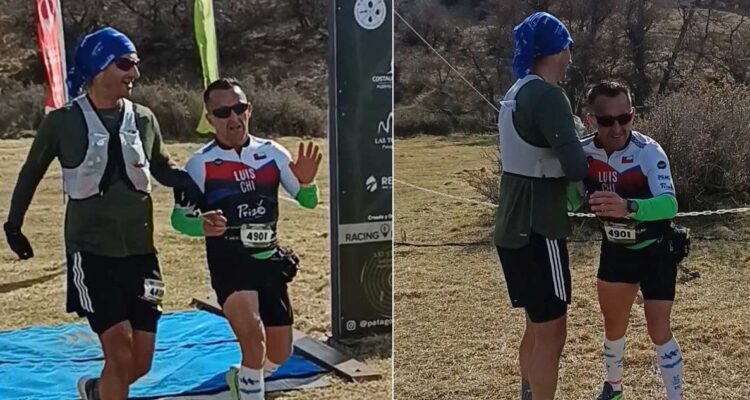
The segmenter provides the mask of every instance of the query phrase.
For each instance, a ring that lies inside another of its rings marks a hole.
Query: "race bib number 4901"
[[[274,241],[274,232],[265,225],[260,225],[246,224],[242,225],[240,234],[242,243],[246,247],[265,247]]]
[[[615,243],[636,243],[636,230],[632,227],[627,225],[621,224],[616,224],[610,223],[604,225],[605,233],[608,241]]]

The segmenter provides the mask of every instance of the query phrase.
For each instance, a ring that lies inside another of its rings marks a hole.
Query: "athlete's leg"
[[[156,333],[159,320],[162,314],[160,303],[161,297],[157,300],[149,301],[139,295],[144,291],[146,279],[153,281],[161,281],[161,273],[156,255],[131,256],[133,266],[141,269],[144,281],[138,280],[133,293],[139,293],[131,299],[129,318],[133,332],[133,366],[129,375],[129,380],[131,384],[148,373],[151,367],[154,354]]]
[[[268,326],[265,328],[266,338],[266,356],[263,367],[265,377],[271,376],[280,366],[284,364],[291,355],[292,351],[292,347],[293,335],[291,326]]]
[[[259,309],[258,292],[245,290],[235,292],[228,296],[223,305],[223,311],[229,322],[239,342],[242,354],[241,366],[238,372],[237,383],[240,399],[263,399],[264,395],[263,375],[262,370],[266,352],[266,341],[264,327],[260,315]]]
[[[614,282],[608,282],[601,280],[597,280],[597,291],[599,303],[604,320],[605,337],[609,340],[617,340],[625,336],[626,331],[632,306],[639,288],[638,284]]]
[[[625,335],[632,306],[639,287],[638,284],[614,282],[607,282],[600,279],[597,282],[597,292],[600,306],[604,321],[603,353],[607,379],[613,391],[622,391],[623,361],[625,345]]]
[[[526,316],[525,329],[519,348],[519,363],[522,382],[521,383],[521,399],[525,400],[525,399],[530,398],[531,389],[529,382],[529,367],[534,346],[534,336],[533,325],[528,316]]]
[[[668,400],[678,400],[682,398],[682,387],[683,365],[681,352],[680,348],[671,331],[670,320],[672,306],[673,302],[668,300],[645,300],[644,305],[648,331],[650,337],[655,346],[660,370],[666,390]]]
[[[558,378],[559,361],[566,339],[566,313],[562,316],[551,321],[539,323],[531,322],[533,333],[533,348],[530,360],[528,374],[534,400],[553,400],[555,395]]]
[[[129,377],[131,372],[134,368],[134,359],[132,351],[133,343],[133,334],[129,321],[123,321],[112,326],[99,335],[102,346],[104,357],[104,367],[98,385],[98,390],[102,400],[123,400],[127,399],[130,381]]]
[[[134,330],[133,333],[132,349],[133,359],[132,367],[129,374],[129,383],[132,384],[138,379],[146,375],[151,368],[155,346],[155,333],[138,330]]]
[[[673,301],[665,300],[647,300],[644,301],[644,306],[648,332],[652,342],[656,345],[660,345],[664,344],[672,338],[672,334],[670,322],[671,311],[673,303]]]

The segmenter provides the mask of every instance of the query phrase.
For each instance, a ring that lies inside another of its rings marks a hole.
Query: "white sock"
[[[272,375],[279,369],[280,365],[272,362],[267,358],[266,358],[264,362],[263,367],[264,378],[270,377]]]
[[[625,346],[625,336],[616,340],[609,340],[605,337],[603,341],[603,352],[606,369],[607,380],[615,391],[622,391],[623,362]]]
[[[262,370],[257,370],[242,366],[239,371],[238,382],[241,400],[264,400],[264,382]]]
[[[665,387],[668,400],[682,400],[683,361],[681,351],[679,345],[673,336],[668,342],[660,346],[655,346],[659,367]]]

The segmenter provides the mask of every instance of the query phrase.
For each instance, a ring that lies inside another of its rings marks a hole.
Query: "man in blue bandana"
[[[164,287],[153,241],[152,177],[167,187],[186,187],[192,183],[186,172],[173,166],[163,143],[157,120],[150,109],[130,101],[134,81],[139,78],[139,59],[134,45],[125,35],[111,28],[103,28],[86,36],[77,47],[74,66],[69,76],[70,103],[48,114],[40,125],[13,192],[8,218],[3,227],[11,249],[23,260],[34,256],[30,242],[21,231],[24,218],[37,186],[55,157],[61,164],[65,191],[67,195],[65,226],[65,247],[68,261],[67,310],[87,318],[92,330],[99,335],[105,360],[101,378],[81,378],[77,388],[83,399],[123,400],[127,398],[129,385],[148,372],[152,361],[157,323],[160,316]]]
[[[515,49],[512,72],[518,79],[501,102],[498,124],[502,165],[503,169],[494,238],[512,306],[525,309],[526,327],[520,346],[521,398],[539,400],[553,400],[557,384],[559,361],[566,337],[566,315],[571,296],[571,282],[565,238],[571,233],[567,215],[566,188],[569,182],[581,181],[587,173],[587,161],[577,136],[570,103],[564,90],[559,86],[572,60],[571,51],[573,41],[565,25],[550,13],[538,12],[528,17],[514,29]]]

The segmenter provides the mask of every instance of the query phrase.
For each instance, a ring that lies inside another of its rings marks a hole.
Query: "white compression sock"
[[[679,345],[673,336],[667,343],[659,346],[655,346],[659,367],[665,387],[668,400],[682,400],[683,361],[681,351]]]
[[[241,400],[264,400],[264,382],[262,370],[258,370],[252,369],[242,366],[239,371],[238,382]]]
[[[607,379],[614,391],[622,391],[623,362],[625,346],[625,336],[616,340],[609,340],[605,337],[603,341],[603,352],[606,369]]]
[[[280,365],[272,362],[267,358],[266,358],[264,362],[263,367],[264,378],[266,378],[272,375],[279,369]]]

